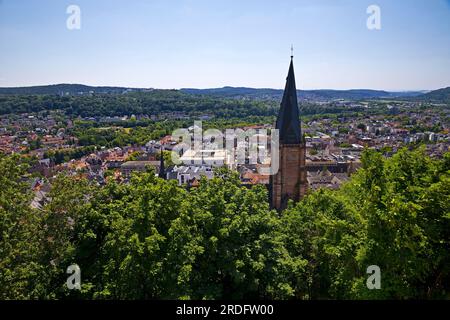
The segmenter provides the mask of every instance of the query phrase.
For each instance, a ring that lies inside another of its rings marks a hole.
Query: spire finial
[[[293,59],[293,52],[294,48],[293,50],[293,44],[291,44],[291,59]]]

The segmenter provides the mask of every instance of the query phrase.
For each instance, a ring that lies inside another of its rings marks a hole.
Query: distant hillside
[[[305,90],[299,92],[300,96],[303,95],[307,97],[311,96],[316,98],[330,100],[342,99],[349,100],[371,99],[386,98],[391,98],[411,96],[416,96],[421,94],[421,92],[390,92],[381,90],[361,89],[351,89],[349,90]]]
[[[82,95],[91,93],[102,94],[120,94],[132,91],[151,91],[152,89],[118,87],[101,86],[101,87],[81,85],[82,84],[58,84],[54,85],[23,87],[16,87],[0,88],[0,95],[25,95],[29,94],[42,95],[48,94],[55,95]],[[304,100],[325,101],[342,99],[348,100],[391,98],[415,97],[423,94],[423,92],[391,92],[379,90],[362,89],[338,90],[320,89],[322,90],[298,90],[298,96],[299,100]],[[260,100],[281,100],[283,89],[262,88],[262,89],[243,87],[231,87],[227,86],[222,88],[201,89],[189,88],[180,89],[180,92],[195,95],[204,95],[222,98],[229,98],[240,99],[244,98]]]
[[[225,97],[248,96],[254,96],[252,97],[260,96],[262,97],[266,95],[269,96],[275,96],[282,95],[283,90],[266,88],[260,89],[244,87],[233,87],[225,86],[227,87],[219,88],[203,89],[187,88],[179,89],[183,92],[191,94],[196,94],[213,95]]]
[[[442,103],[449,103],[450,105],[450,87],[445,87],[447,88],[442,88],[437,90],[431,91],[427,93],[422,95],[419,97],[421,100],[433,102]]]
[[[8,87],[0,88],[0,94],[38,94],[36,95],[45,94],[55,94],[62,95],[67,94],[72,95],[94,93],[119,94],[128,91],[132,91],[143,90],[145,89],[132,88],[100,86],[102,87],[89,86],[78,84],[58,84],[54,85],[35,86],[25,87]]]
[[[343,99],[347,100],[370,99],[384,98],[405,97],[412,97],[421,95],[424,92],[413,91],[415,92],[390,92],[378,90],[362,89],[340,90],[334,90],[323,89],[319,90],[298,90],[298,96],[299,100],[334,100]],[[222,87],[224,88],[200,89],[186,88],[180,90],[186,93],[194,94],[211,95],[222,97],[235,98],[277,99],[275,100],[280,100],[284,91],[280,89],[260,89],[241,87]]]

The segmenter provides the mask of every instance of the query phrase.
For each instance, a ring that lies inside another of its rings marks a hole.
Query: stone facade
[[[280,156],[279,169],[276,175],[272,177],[271,187],[272,195],[272,207],[277,210],[282,210],[286,208],[288,200],[299,201],[306,194],[307,188],[307,181],[305,161],[306,153],[305,145],[302,143],[300,144],[289,144],[280,146]]]

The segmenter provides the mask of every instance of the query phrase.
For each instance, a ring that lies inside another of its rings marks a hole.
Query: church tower
[[[299,116],[293,61],[293,57],[291,54],[291,60],[284,92],[275,128],[279,130],[279,168],[278,172],[270,177],[270,197],[271,207],[279,211],[286,209],[288,200],[299,201],[305,194],[307,190],[306,165],[305,166],[306,150],[305,141],[302,134]]]

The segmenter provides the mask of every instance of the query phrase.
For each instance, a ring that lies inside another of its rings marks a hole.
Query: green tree
[[[290,254],[301,263],[306,265],[305,270],[294,279],[297,297],[303,299],[312,299],[329,298],[340,299],[349,297],[349,293],[354,275],[360,272],[355,260],[355,254],[363,238],[360,227],[362,223],[361,216],[347,204],[346,199],[334,192],[322,189],[309,195],[305,199],[294,206],[290,206],[283,214],[282,220],[286,239],[285,244]]]
[[[32,198],[29,185],[23,182],[22,178],[26,173],[26,168],[18,156],[8,157],[0,155],[0,273],[0,299],[31,299],[39,297],[41,288],[39,279],[43,269],[39,262],[40,253],[39,236],[40,215],[31,209],[30,205]]]
[[[344,191],[347,192],[356,210],[361,212],[366,223],[366,240],[358,252],[357,259],[361,269],[365,269],[370,265],[377,265],[381,268],[383,290],[368,290],[365,286],[365,277],[355,278],[353,292],[357,298],[419,298],[445,296],[444,278],[448,280],[449,274],[448,264],[449,258],[447,247],[449,242],[448,236],[449,224],[449,181],[447,160],[435,161],[425,155],[423,149],[412,151],[402,149],[391,158],[386,160],[377,153],[366,151],[363,160],[363,169],[358,172]]]

